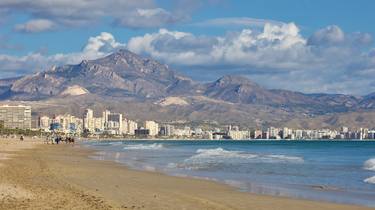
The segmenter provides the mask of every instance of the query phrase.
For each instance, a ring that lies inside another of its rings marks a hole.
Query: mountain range
[[[223,124],[238,124],[250,127],[279,126],[289,125],[296,127],[332,127],[341,126],[345,123],[352,127],[362,126],[373,127],[374,123],[375,103],[375,93],[364,96],[356,96],[340,94],[308,94],[293,91],[265,88],[251,81],[248,77],[228,75],[224,76],[213,82],[199,82],[181,74],[166,65],[152,59],[143,57],[126,50],[120,50],[103,58],[95,60],[83,60],[80,64],[54,67],[46,71],[20,77],[0,80],[0,98],[3,103],[27,103],[32,105],[35,114],[46,113],[60,113],[69,112],[80,115],[86,107],[90,107],[99,110],[106,108],[125,113],[130,118],[143,120],[148,119],[169,122]]]

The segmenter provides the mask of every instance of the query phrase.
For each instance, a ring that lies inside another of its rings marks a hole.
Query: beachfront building
[[[99,117],[98,118],[94,117],[93,120],[94,124],[94,128],[95,132],[102,132],[105,128],[105,123],[103,118]]]
[[[262,139],[262,137],[263,131],[261,130],[255,130],[254,133],[253,138],[256,139]]]
[[[135,135],[135,131],[138,127],[138,126],[137,122],[130,120],[128,120],[128,125],[127,123],[128,129],[128,134],[131,135]]]
[[[38,125],[39,129],[44,130],[42,131],[48,132],[50,131],[50,127],[52,122],[51,118],[47,116],[41,116],[40,118],[39,116]]]
[[[233,130],[229,130],[228,133],[228,135],[231,139],[236,140],[243,140],[250,139],[250,136],[251,132],[249,131]]]
[[[103,111],[102,115],[103,125],[104,123],[104,127],[105,129],[108,125],[108,116],[109,116],[111,112],[108,110],[104,110],[106,111]]]
[[[154,121],[145,121],[144,124],[144,128],[147,130],[149,130],[149,134],[150,136],[154,136],[158,135],[159,131],[159,124]]]
[[[375,130],[369,130],[368,133],[367,137],[369,138],[367,139],[375,139]]]
[[[192,133],[191,128],[186,126],[187,127],[182,128],[174,129],[174,134],[175,136],[186,137],[191,137]]]
[[[53,123],[55,123],[59,124],[58,129],[58,131],[68,134],[68,133],[72,134],[73,133],[81,133],[82,129],[82,125],[83,123],[82,119],[81,119],[69,114],[65,114],[63,115],[58,115],[53,119]]]
[[[31,107],[29,106],[17,105],[18,106],[2,105],[4,106],[0,106],[0,123],[3,127],[15,129],[15,128],[22,129],[31,129]]]
[[[123,119],[122,114],[118,113],[109,113],[107,116],[107,120],[105,129],[106,131],[107,132],[114,135],[121,135],[123,131]]]
[[[137,121],[136,123],[135,121],[124,118],[123,121],[122,130],[122,134],[131,135],[135,135],[135,131],[138,127]]]
[[[165,124],[167,125],[162,125],[160,129],[160,135],[163,136],[173,136],[174,134],[174,127],[175,126],[171,125]]]
[[[280,130],[279,128],[271,127],[269,129],[268,127],[267,134],[268,132],[268,137],[271,139],[281,139],[281,138],[279,134]]]
[[[91,109],[86,109],[83,116],[83,129],[90,132],[94,132],[95,130],[94,121],[94,117],[93,110]]]

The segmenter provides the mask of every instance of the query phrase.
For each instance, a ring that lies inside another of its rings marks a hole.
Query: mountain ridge
[[[220,122],[226,121],[243,123],[247,120],[253,120],[255,125],[265,125],[272,124],[272,120],[288,120],[314,117],[323,115],[375,110],[375,92],[364,96],[356,96],[341,94],[307,94],[301,92],[277,89],[267,89],[254,82],[245,76],[231,75],[226,75],[212,82],[201,83],[181,74],[168,66],[152,59],[140,56],[127,50],[120,50],[97,60],[84,60],[79,64],[54,67],[45,71],[21,77],[0,80],[0,96],[2,100],[15,101],[27,101],[31,102],[44,101],[52,102],[57,101],[68,106],[80,97],[90,102],[79,104],[83,106],[93,106],[95,99],[100,106],[121,109],[120,101],[124,101],[132,108],[134,104],[143,103],[144,108],[150,115],[170,120],[186,118],[191,121],[201,120],[205,117],[209,120]],[[135,109],[126,111],[137,113],[133,117],[147,118],[146,114]],[[60,100],[62,96],[65,100]],[[37,107],[36,112],[40,111]]]

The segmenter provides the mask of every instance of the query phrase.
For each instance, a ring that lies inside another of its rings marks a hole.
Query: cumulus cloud
[[[317,31],[308,39],[308,45],[321,46],[340,46],[345,45],[351,47],[360,47],[365,46],[371,43],[372,41],[372,37],[370,34],[357,32],[350,34],[346,34],[343,32],[341,28],[335,25],[331,25]]]
[[[118,42],[115,39],[112,34],[106,32],[102,32],[101,34],[95,37],[90,37],[87,44],[84,46],[83,50],[83,54],[87,57],[92,57],[92,58],[100,56],[121,48],[125,48],[126,45]]]
[[[44,56],[39,53],[34,53],[21,57],[0,55],[0,64],[4,70],[8,70],[9,74],[22,74],[26,70],[39,71],[53,65],[59,65],[69,63],[78,63],[83,59],[93,59],[104,56],[120,48],[125,48],[142,55],[146,55],[182,70],[196,79],[213,80],[225,74],[238,74],[247,75],[256,82],[270,88],[280,88],[306,92],[320,92],[363,94],[375,91],[375,81],[372,76],[375,72],[375,49],[367,50],[372,38],[369,34],[357,32],[353,33],[346,33],[337,26],[329,26],[319,30],[310,37],[302,36],[298,27],[295,23],[281,24],[266,23],[262,30],[244,29],[239,31],[229,32],[221,36],[214,36],[196,35],[191,33],[161,29],[153,33],[148,33],[130,38],[127,43],[118,43],[111,34],[103,32],[97,36],[89,38],[87,44],[83,47],[81,52]]]
[[[319,30],[312,35],[309,40],[309,44],[314,45],[333,45],[343,43],[345,39],[345,35],[343,31],[337,26],[333,25]]]
[[[30,53],[26,55],[22,56],[13,56],[4,54],[0,54],[0,62],[2,77],[12,77],[46,70],[55,65],[76,64],[84,60],[90,60],[99,58],[107,55],[121,48],[125,48],[125,44],[120,43],[116,41],[112,34],[103,32],[99,35],[94,37],[90,37],[85,45],[80,52],[75,52],[64,54],[61,53],[52,55],[44,55],[43,53],[39,52]]]
[[[374,56],[370,57],[365,46],[372,42],[372,37],[365,33],[345,33],[337,26],[329,26],[318,31],[308,38],[302,36],[299,29],[294,23],[284,24],[278,24],[266,23],[261,31],[249,29],[244,29],[238,32],[232,32],[225,35],[216,37],[210,36],[195,36],[194,34],[162,29],[155,33],[150,33],[130,39],[127,47],[132,51],[150,56],[183,69],[191,69],[195,75],[201,75],[204,70],[204,75],[212,75],[211,80],[225,73],[236,73],[248,75],[254,80],[271,88],[285,88],[298,91],[311,92],[323,92],[363,94],[372,87],[375,89],[374,79],[367,76],[375,70]]]
[[[140,37],[134,37],[128,41],[128,48],[132,51],[142,54],[148,54],[152,57],[162,60],[168,63],[183,65],[201,65],[205,66],[210,65],[251,65],[261,67],[293,67],[293,62],[289,59],[284,59],[289,56],[298,62],[302,60],[296,58],[304,55],[303,48],[298,46],[305,45],[306,41],[300,36],[298,27],[293,23],[281,25],[266,24],[262,33],[257,33],[249,29],[245,29],[240,32],[236,32],[230,33],[225,36],[219,37],[196,36],[190,33],[171,31],[164,29],[160,29],[159,32],[145,35]]]
[[[45,19],[34,19],[36,20],[31,20],[23,24],[19,24],[15,25],[14,30],[20,32],[30,33],[34,33],[52,30],[55,26],[55,23],[49,20]]]

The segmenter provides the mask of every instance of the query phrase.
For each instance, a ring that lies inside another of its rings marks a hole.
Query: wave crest
[[[374,158],[367,160],[364,164],[364,169],[366,170],[375,171],[375,158]]]
[[[254,154],[248,153],[241,151],[232,151],[226,150],[222,148],[217,148],[213,149],[197,149],[196,154],[185,160],[181,163],[177,164],[173,163],[169,164],[169,167],[176,168],[183,168],[191,170],[196,170],[220,167],[220,165],[226,164],[233,165],[247,163],[302,163],[304,162],[303,158],[294,156],[290,156],[278,154],[265,155],[263,154]]]
[[[128,145],[123,148],[125,150],[159,150],[164,149],[164,145],[159,143],[155,143],[153,144],[140,144]]]
[[[375,176],[368,178],[364,180],[364,182],[372,184],[375,184]]]

